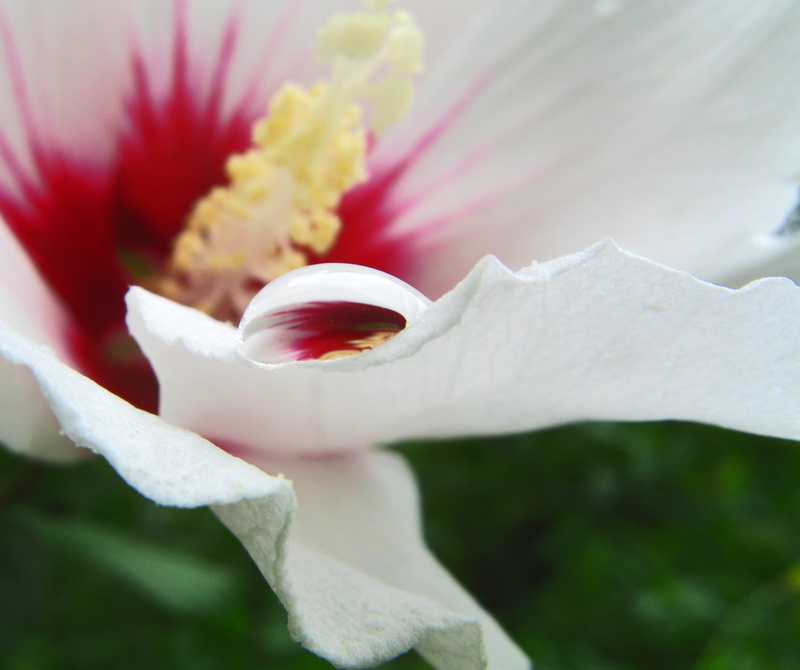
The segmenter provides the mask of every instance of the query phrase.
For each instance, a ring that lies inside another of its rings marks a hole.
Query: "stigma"
[[[310,257],[323,258],[334,246],[343,224],[336,212],[344,194],[367,179],[366,161],[368,132],[378,134],[404,117],[414,97],[414,78],[422,69],[423,37],[413,18],[405,11],[389,11],[389,0],[365,0],[364,10],[334,15],[317,34],[317,56],[331,65],[329,77],[306,88],[290,81],[271,98],[268,114],[254,125],[251,150],[228,158],[225,169],[229,184],[212,190],[195,205],[176,241],[167,269],[151,286],[164,296],[199,309],[221,320],[237,321],[257,292],[265,285],[288,272],[308,265]],[[376,338],[389,337],[390,330]]]

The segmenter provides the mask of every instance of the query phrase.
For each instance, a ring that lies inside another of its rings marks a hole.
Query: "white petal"
[[[174,87],[177,62],[187,67],[181,74],[194,95],[206,103],[218,86],[224,112],[244,105],[261,112],[270,93],[292,72],[309,79],[313,37],[312,20],[321,23],[327,11],[318,11],[307,18],[290,3],[225,0],[187,2],[180,0],[75,0],[68,3],[54,3],[47,0],[1,0],[0,5],[0,108],[3,140],[7,141],[23,169],[34,175],[35,149],[62,151],[71,159],[100,167],[116,150],[119,136],[128,124],[126,108],[133,93],[136,61],[144,62],[149,94],[158,100]],[[7,185],[19,170],[0,161],[0,176]],[[301,47],[306,52],[305,65],[297,56]]]
[[[407,438],[508,433],[582,420],[691,420],[787,438],[800,438],[800,355],[796,344],[800,335],[800,289],[790,280],[763,280],[736,291],[715,286],[624,252],[606,242],[581,254],[513,273],[492,258],[485,259],[456,289],[433,305],[419,322],[374,350],[336,361],[260,365],[244,359],[237,347],[235,328],[136,288],[129,293],[129,327],[154,366],[160,382],[162,416],[211,438],[244,445],[254,453],[339,451]]]
[[[270,472],[283,472],[292,480],[299,502],[292,530],[285,573],[275,572],[270,539],[262,539],[257,520],[232,507],[215,509],[220,517],[243,541],[289,610],[289,626],[293,636],[313,651],[342,668],[370,667],[415,647],[433,666],[442,670],[468,670],[482,668],[484,650],[477,622],[483,627],[489,666],[493,670],[522,670],[531,666],[525,657],[496,624],[437,562],[424,546],[420,526],[418,497],[413,479],[403,459],[388,453],[364,453],[349,457],[311,461],[261,459],[256,464]]]
[[[335,12],[358,10],[358,3],[351,0],[289,0],[266,2],[262,0],[193,0],[186,4],[186,23],[192,62],[201,66],[194,70],[202,87],[209,85],[208,77],[214,68],[209,67],[226,38],[226,31],[234,37],[232,55],[225,88],[227,102],[240,99],[244,93],[256,99],[247,101],[265,109],[269,95],[289,79],[305,85],[320,77],[327,76],[328,66],[319,62],[314,55],[316,33]],[[460,3],[457,7],[443,3],[433,3],[416,0],[405,0],[397,7],[408,8],[423,23],[426,33],[426,51],[434,61],[449,55],[447,47],[451,43],[454,30],[460,34],[482,5],[474,0]],[[177,3],[158,0],[137,0],[138,10],[146,33],[157,53],[167,53],[172,40],[171,25]]]
[[[146,61],[152,65],[150,69],[156,94],[170,85],[174,74],[174,51],[176,38],[185,41],[188,59],[188,78],[194,90],[207,95],[213,94],[217,79],[221,81],[223,111],[240,110],[242,105],[250,112],[263,114],[271,94],[289,78],[305,83],[312,81],[322,70],[313,57],[314,34],[334,8],[327,2],[264,2],[260,0],[194,0],[190,2],[154,0],[136,0],[134,6]]]
[[[413,114],[378,146],[378,164],[389,164],[406,155],[407,147],[450,112],[444,134],[412,162],[391,205],[405,213],[398,227],[413,228],[432,223],[443,239],[459,245],[458,255],[431,253],[413,282],[426,293],[437,295],[451,286],[483,253],[495,253],[511,267],[572,252],[610,234],[627,248],[680,269],[707,271],[711,278],[719,276],[710,261],[719,258],[728,246],[751,234],[776,231],[795,202],[800,153],[800,40],[800,5],[779,0],[761,2],[714,0],[581,2],[556,0],[531,4],[511,1],[486,3],[473,13],[435,3],[441,13],[468,14],[471,24],[457,26],[436,45],[438,56],[430,61]],[[425,243],[441,241],[427,235]]]
[[[126,403],[55,359],[52,355],[7,328],[0,326],[0,356],[8,363],[30,369],[67,438],[104,456],[131,486],[160,504],[183,507],[213,505],[220,518],[239,536],[289,610],[291,630],[301,643],[343,667],[360,667],[394,657],[416,645],[439,669],[456,670],[482,669],[483,647],[478,620],[487,632],[490,654],[499,661],[496,668],[528,668],[525,660],[497,626],[441,568],[421,545],[416,494],[406,467],[392,456],[379,456],[314,465],[260,462],[277,474],[281,468],[302,482],[307,499],[307,511],[299,516],[299,539],[286,546],[296,501],[291,483],[235,458],[195,434],[173,426]],[[340,544],[347,534],[369,544],[381,528],[387,543],[383,550],[414,565],[397,564],[395,572],[361,556],[349,561]],[[330,524],[338,524],[340,534],[332,545],[325,536],[314,537],[326,495],[339,495],[348,489],[351,503],[326,510]]]
[[[4,222],[0,219],[0,322],[38,343],[53,349],[64,360],[69,360],[65,344],[68,319],[19,244]],[[0,442],[13,450],[52,460],[69,460],[81,456],[58,432],[58,427],[48,405],[42,397],[30,371],[22,367],[0,360]]]
[[[161,504],[183,507],[235,503],[247,498],[268,499],[272,514],[265,521],[276,533],[284,527],[294,505],[294,496],[287,481],[271,477],[258,469],[228,454],[197,435],[169,424],[156,416],[137,409],[60,362],[49,352],[0,324],[0,356],[7,364],[21,366],[30,370],[57,420],[64,435],[75,444],[103,455],[129,484],[144,495]]]
[[[93,0],[77,0],[67,3],[55,3],[44,0],[5,0],[0,6],[0,110],[2,114],[2,133],[24,165],[31,166],[30,141],[45,149],[61,148],[66,150],[71,158],[96,164],[113,151],[122,116],[122,109],[131,79],[131,40],[130,12],[126,2],[97,2]],[[7,183],[10,173],[0,173]]]

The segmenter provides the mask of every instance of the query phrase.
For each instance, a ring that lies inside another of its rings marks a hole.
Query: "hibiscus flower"
[[[130,484],[161,505],[209,506],[242,541],[289,612],[290,631],[302,644],[341,667],[368,667],[415,647],[437,668],[525,668],[529,662],[482,608],[440,567],[422,543],[415,486],[401,458],[370,447],[405,438],[500,434],[589,419],[641,420],[679,418],[783,437],[798,438],[798,288],[788,279],[763,280],[736,291],[703,282],[603,242],[577,254],[547,261],[612,235],[627,248],[708,278],[743,278],[760,267],[791,258],[797,136],[797,8],[785,3],[649,3],[595,2],[424,4],[411,7],[427,38],[428,66],[409,118],[370,141],[365,182],[348,189],[335,211],[341,226],[328,244],[300,243],[307,269],[300,299],[285,301],[286,282],[269,283],[238,334],[234,326],[137,287],[128,292],[128,324],[146,359],[126,336],[124,296],[129,284],[165,287],[157,281],[192,210],[213,186],[226,183],[225,158],[248,148],[251,125],[286,80],[309,83],[319,72],[308,50],[313,31],[324,23],[329,3],[81,3],[64,7],[10,2],[1,17],[7,114],[0,140],[3,269],[0,278],[0,441],[18,451],[60,459],[79,455],[72,443],[104,455]],[[274,343],[251,348],[254,336],[283,327],[281,344],[296,352],[323,334],[319,310],[349,334],[323,353],[362,352],[336,360],[273,361]],[[432,304],[386,276],[334,268],[333,276],[313,270],[316,261],[355,263],[386,271],[438,300]],[[342,303],[368,310],[366,322],[343,310]],[[292,321],[275,323],[275,305],[287,307]]]

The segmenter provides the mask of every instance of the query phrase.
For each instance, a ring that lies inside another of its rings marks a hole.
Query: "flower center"
[[[167,272],[155,281],[154,288],[167,297],[202,310],[219,319],[237,320],[258,290],[272,280],[309,262],[309,255],[322,258],[334,247],[342,225],[337,210],[344,193],[366,180],[367,133],[362,102],[368,102],[370,131],[378,133],[404,116],[414,96],[413,76],[422,70],[422,36],[412,17],[403,11],[388,12],[388,0],[365,0],[366,10],[333,16],[318,33],[317,51],[320,58],[331,63],[330,77],[306,89],[291,82],[280,89],[271,100],[269,114],[255,125],[252,138],[255,146],[245,153],[231,156],[225,164],[229,185],[216,188],[196,204],[176,242]]]

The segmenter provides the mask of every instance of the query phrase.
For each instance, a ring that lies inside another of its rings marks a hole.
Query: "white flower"
[[[733,292],[622,251],[612,242],[515,272],[489,257],[407,329],[376,349],[340,360],[263,365],[244,356],[234,328],[136,287],[129,294],[128,324],[159,376],[161,418],[131,406],[61,361],[137,400],[140,387],[129,383],[139,359],[108,364],[109,347],[120,343],[121,294],[130,276],[120,270],[119,250],[159,257],[192,204],[219,176],[220,159],[239,145],[251,102],[286,78],[302,79],[312,67],[300,57],[329,3],[297,10],[247,2],[228,24],[226,3],[75,3],[67,7],[10,2],[2,18],[6,65],[0,208],[22,245],[0,227],[0,441],[19,451],[68,458],[77,453],[69,441],[104,455],[130,484],[161,505],[210,506],[246,546],[289,612],[291,633],[304,645],[342,667],[367,667],[415,647],[437,668],[452,669],[528,667],[528,661],[486,613],[443,570],[422,544],[414,483],[400,458],[368,448],[403,438],[499,434],[588,419],[686,419],[781,437],[799,438],[800,290],[788,279],[765,279]],[[795,204],[800,100],[796,4],[780,2],[554,3],[425,3],[414,9],[427,37],[431,62],[412,116],[379,140],[370,157],[371,181],[342,208],[343,234],[329,258],[380,265],[434,297],[446,292],[487,251],[514,267],[558,256],[611,235],[635,251],[709,277],[744,276],[760,263],[786,259],[796,241],[777,233]],[[166,13],[175,9],[177,31],[165,36]],[[130,25],[140,54],[131,69]]]

